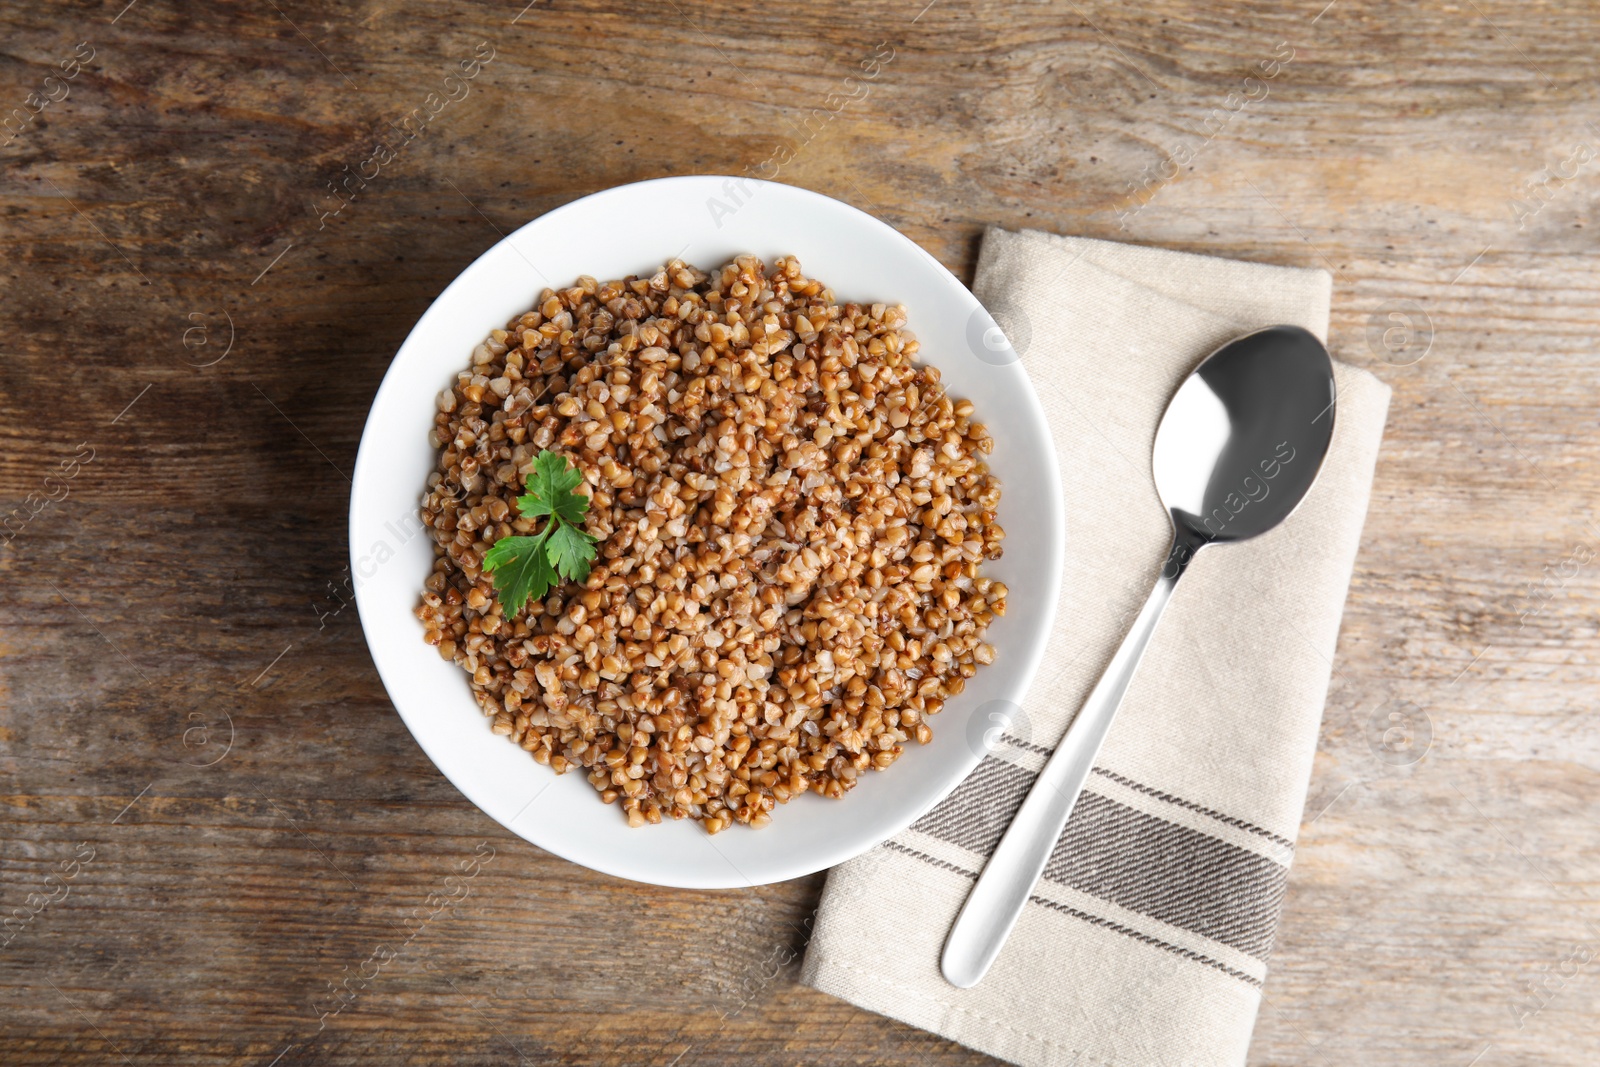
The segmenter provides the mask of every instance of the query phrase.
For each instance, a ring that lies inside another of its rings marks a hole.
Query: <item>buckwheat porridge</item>
[[[867,771],[889,768],[909,742],[928,743],[931,719],[994,654],[984,628],[1005,610],[1007,587],[982,575],[983,562],[1000,557],[999,486],[983,461],[993,442],[969,402],[946,395],[936,368],[915,364],[918,346],[900,306],[841,304],[794,259],[741,256],[709,274],[674,259],[651,275],[543,291],[536,307],[479,344],[454,386],[439,395],[431,442],[441,450],[422,509],[437,555],[418,610],[429,643],[465,670],[491,728],[558,773],[576,769],[634,825],[690,817],[714,834],[735,822],[765,826],[777,805],[807,791],[839,798]],[[507,609],[511,547],[527,544],[514,565],[544,569]],[[572,486],[566,504],[539,504],[534,494],[566,477]]]

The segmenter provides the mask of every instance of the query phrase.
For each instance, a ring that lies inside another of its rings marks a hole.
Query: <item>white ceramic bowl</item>
[[[509,830],[563,858],[612,875],[669,887],[743,887],[799,877],[852,858],[904,829],[951,791],[980,762],[985,722],[974,721],[975,710],[993,700],[1021,703],[1044,650],[1059,584],[1065,531],[1055,458],[1042,410],[1015,354],[973,295],[926,251],[880,220],[828,197],[783,184],[709,176],[662,178],[615,188],[577,200],[532,221],[494,246],[451,283],[412,329],[380,385],[364,431],[355,470],[350,519],[351,555],[360,617],[375,664],[400,715],[428,756],[466,797]],[[770,826],[757,830],[737,825],[712,838],[690,819],[629,830],[617,806],[603,804],[579,771],[557,776],[507,739],[494,735],[471,695],[465,673],[426,645],[414,610],[434,556],[417,514],[424,484],[438,457],[427,441],[438,393],[450,385],[484,335],[532,307],[541,288],[569,285],[581,273],[608,279],[649,272],[674,255],[709,270],[740,253],[797,255],[806,274],[830,285],[840,301],[903,303],[925,361],[939,368],[952,396],[970,398],[995,439],[991,465],[1003,484],[999,520],[1007,531],[1003,559],[986,565],[986,572],[1009,585],[1008,612],[987,631],[998,654],[934,720],[932,744],[912,745],[888,771],[863,774],[856,788],[837,801],[808,794],[776,809]]]

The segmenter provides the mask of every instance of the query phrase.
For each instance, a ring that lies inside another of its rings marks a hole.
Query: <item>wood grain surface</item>
[[[1332,348],[1394,386],[1391,419],[1348,605],[1298,859],[1252,1051],[1252,1064],[1593,1064],[1600,1056],[1600,524],[1597,201],[1596,9],[1585,1],[984,3],[439,2],[276,0],[32,4],[0,2],[0,523],[0,915],[0,1060],[8,1064],[200,1064],[967,1065],[986,1058],[799,986],[795,978],[822,876],[738,893],[643,889],[569,865],[506,834],[438,775],[394,714],[367,655],[345,582],[348,479],[368,404],[394,350],[434,295],[504,231],[590,191],[663,174],[770,172],[879,214],[968,279],[983,226],[1034,227],[1335,271]],[[858,77],[880,43],[893,51],[873,78]]]

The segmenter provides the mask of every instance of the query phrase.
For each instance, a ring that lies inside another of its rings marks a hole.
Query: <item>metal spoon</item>
[[[1208,356],[1173,395],[1156,433],[1153,462],[1155,484],[1174,525],[1173,545],[1149,599],[995,849],[951,930],[942,957],[942,974],[956,987],[971,987],[985,975],[1015,925],[1068,820],[1138,664],[1174,588],[1196,553],[1211,544],[1244,540],[1274,528],[1293,511],[1313,483],[1331,441],[1335,401],[1332,364],[1324,345],[1307,330],[1293,326],[1272,326],[1234,340]]]

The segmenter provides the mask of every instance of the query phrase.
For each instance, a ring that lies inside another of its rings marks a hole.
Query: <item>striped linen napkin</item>
[[[1054,432],[1068,521],[1065,573],[1050,647],[1015,726],[956,790],[908,831],[830,873],[804,967],[806,985],[1019,1065],[1205,1066],[1243,1064],[1260,999],[1313,760],[1345,595],[1364,519],[1390,391],[1367,372],[1335,363],[1338,404],[1332,447],[1315,487],[1285,524],[1258,539],[1200,553],[1167,609],[1066,830],[1029,905],[987,978],[969,990],[949,986],[938,969],[944,940],[976,877],[1045,760],[1098,678],[1149,591],[1169,546],[1170,530],[1150,473],[1153,434],[1170,395],[1199,360],[1232,337],[1274,323],[1299,324],[1325,339],[1332,281],[1325,271],[1276,267],[1095,240],[991,229],[984,238],[974,289],[1020,352]]]

